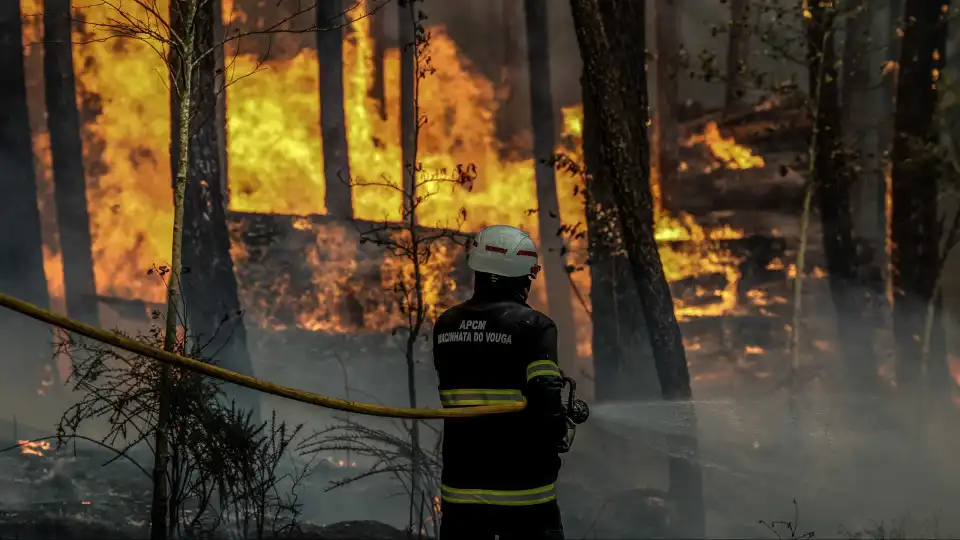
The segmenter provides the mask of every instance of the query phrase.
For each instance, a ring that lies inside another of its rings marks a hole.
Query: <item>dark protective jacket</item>
[[[433,334],[434,363],[438,374],[441,402],[444,407],[455,407],[502,404],[525,400],[528,404],[522,412],[491,415],[475,418],[447,419],[444,424],[442,484],[441,493],[444,502],[494,504],[514,506],[544,503],[555,499],[554,486],[562,462],[556,450],[567,430],[562,401],[562,378],[557,363],[557,327],[550,318],[516,299],[476,295],[471,299],[450,309],[438,317]]]

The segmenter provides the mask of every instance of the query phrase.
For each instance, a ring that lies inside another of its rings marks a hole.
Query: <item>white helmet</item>
[[[475,271],[506,277],[536,276],[541,268],[538,264],[536,246],[529,235],[525,232],[517,228],[504,225],[494,225],[484,229],[473,238],[468,255],[468,266]]]

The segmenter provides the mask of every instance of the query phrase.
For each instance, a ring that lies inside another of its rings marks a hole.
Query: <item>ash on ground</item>
[[[149,537],[149,519],[152,484],[148,475],[151,466],[148,455],[132,455],[127,459],[88,444],[67,444],[57,449],[55,440],[32,442],[0,454],[0,539],[37,540],[53,538],[75,540],[114,540]],[[407,538],[404,532],[380,522],[356,520],[327,525],[310,521],[313,505],[307,500],[300,521],[295,528],[280,535],[269,533],[264,537],[283,537],[307,540],[399,540]],[[321,463],[314,470],[303,490],[311,492],[324,492],[320,484],[326,485],[347,473],[332,465]],[[28,441],[9,440],[5,437],[0,440],[0,447],[9,448]],[[221,537],[237,538],[226,525]]]

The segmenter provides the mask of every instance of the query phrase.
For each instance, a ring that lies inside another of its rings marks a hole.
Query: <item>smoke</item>
[[[806,395],[801,398],[796,423],[792,422],[784,393],[761,398],[740,397],[696,402],[700,451],[699,462],[703,469],[708,512],[708,528],[710,536],[767,536],[757,520],[794,520],[793,499],[798,505],[801,532],[814,531],[818,537],[871,528],[882,522],[895,525],[905,519],[908,536],[955,532],[960,524],[950,513],[960,500],[955,484],[960,470],[950,454],[960,440],[955,434],[943,429],[943,419],[909,417],[898,402],[858,395]],[[618,438],[623,446],[664,466],[668,453],[665,438],[684,429],[688,420],[679,416],[675,404],[635,402],[594,407],[592,420],[597,439]],[[623,456],[606,454],[607,472],[633,476],[622,468]],[[601,525],[616,537],[628,537],[637,524],[606,524]],[[616,502],[617,488],[605,494],[610,502]]]

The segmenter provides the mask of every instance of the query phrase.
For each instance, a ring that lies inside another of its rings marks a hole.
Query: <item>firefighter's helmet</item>
[[[469,267],[475,271],[506,277],[521,277],[525,276],[536,277],[540,269],[536,247],[529,234],[515,227],[503,225],[496,225],[485,228],[471,240],[468,256]]]

